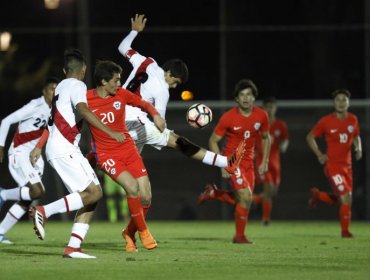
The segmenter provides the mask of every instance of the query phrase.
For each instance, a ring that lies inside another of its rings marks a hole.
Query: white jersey
[[[78,103],[87,103],[86,97],[87,87],[83,82],[74,78],[68,78],[59,83],[55,90],[55,96],[53,100],[53,104],[51,113],[51,117],[48,124],[50,133],[46,147],[46,155],[48,160],[71,154],[77,151],[80,151],[78,145],[81,137],[79,128],[76,122],[76,117],[74,111]]]
[[[131,43],[138,33],[135,31],[131,31],[128,36],[126,36],[119,46],[119,50],[129,61],[132,65],[133,69],[123,87],[139,95],[144,100],[151,103],[157,110],[164,119],[169,98],[169,87],[164,78],[164,70],[156,63],[154,59],[143,56],[131,48]],[[139,120],[145,123],[149,121],[147,114],[139,108],[126,105],[126,121],[135,120]],[[141,82],[137,80],[141,78]],[[133,85],[133,89],[129,87]]]
[[[0,145],[4,147],[9,130],[11,124],[19,123],[8,153],[11,154],[17,152],[28,155],[35,146],[44,130],[51,110],[49,106],[46,102],[43,96],[32,100],[28,103],[2,120],[0,130]]]

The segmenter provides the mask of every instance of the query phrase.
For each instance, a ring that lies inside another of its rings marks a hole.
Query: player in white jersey
[[[54,78],[47,78],[42,89],[43,96],[32,100],[28,103],[2,120],[0,128],[0,162],[3,163],[5,141],[8,135],[9,129],[12,124],[19,123],[12,142],[8,151],[8,163],[10,172],[19,187],[13,188],[0,188],[0,210],[6,200],[18,202],[13,204],[0,224],[0,243],[11,244],[5,235],[18,221],[27,211],[32,201],[38,199],[44,194],[45,190],[41,180],[44,168],[44,162],[42,157],[39,158],[34,167],[31,164],[29,157],[30,151],[32,150],[44,131],[50,113],[51,103],[54,93],[55,88],[60,80]]]
[[[131,48],[131,45],[138,33],[144,30],[147,19],[142,15],[136,14],[134,18],[131,18],[131,32],[123,39],[118,48],[119,52],[132,64],[133,69],[123,87],[142,97],[142,99],[151,102],[164,119],[169,98],[169,89],[175,89],[178,85],[187,81],[188,77],[188,70],[186,65],[181,59],[172,59],[167,61],[160,67],[154,59],[143,56]],[[235,153],[228,158],[219,154],[214,153],[198,146],[182,136],[177,135],[172,131],[166,128],[163,132],[159,131],[145,113],[139,109],[131,106],[126,106],[126,124],[131,136],[135,141],[140,153],[145,145],[150,145],[159,150],[167,146],[178,150],[187,156],[196,160],[200,160],[206,164],[224,168],[230,173],[234,173],[238,165],[244,150],[244,143],[241,142]],[[144,211],[147,211],[151,202],[151,193],[149,181],[139,181],[140,189]]]
[[[120,143],[125,139],[123,133],[113,131],[100,121],[87,107],[86,93],[87,89],[83,81],[86,70],[86,64],[82,54],[79,50],[74,49],[65,51],[64,58],[64,71],[67,78],[60,82],[55,90],[55,95],[53,99],[51,114],[48,124],[48,128],[50,133],[46,147],[46,153],[47,159],[50,164],[57,172],[64,183],[70,194],[56,201],[43,206],[38,206],[30,208],[30,215],[33,219],[35,232],[42,241],[45,237],[45,231],[44,227],[47,218],[54,214],[78,210],[74,222],[71,235],[69,242],[64,251],[63,257],[72,258],[96,258],[81,251],[81,244],[87,233],[92,216],[97,202],[102,196],[102,190],[95,173],[89,164],[87,160],[82,154],[78,146],[80,138],[79,126],[75,121],[76,116],[73,110],[76,109],[85,120],[95,127],[101,130]],[[31,156],[32,161],[41,154],[41,149],[35,149]],[[38,155],[35,151],[39,151]]]

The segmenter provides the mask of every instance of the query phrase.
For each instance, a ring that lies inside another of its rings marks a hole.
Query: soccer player
[[[96,175],[86,158],[82,154],[78,145],[80,138],[79,125],[76,123],[74,109],[91,125],[101,130],[109,136],[112,143],[121,142],[126,138],[123,133],[114,131],[100,121],[87,107],[86,92],[86,86],[83,82],[86,70],[86,62],[80,50],[70,49],[64,52],[64,70],[66,78],[57,85],[52,103],[51,115],[48,122],[49,135],[46,147],[46,155],[49,163],[57,172],[70,193],[62,198],[47,205],[32,207],[29,212],[33,220],[35,232],[39,239],[43,240],[45,236],[45,222],[51,215],[78,210],[76,214],[69,242],[64,251],[63,257],[70,258],[96,258],[81,251],[81,244],[87,234],[92,216],[98,200],[102,197],[102,190]],[[41,148],[35,148],[30,156],[33,162],[41,155]]]
[[[289,138],[287,124],[282,120],[276,118],[277,104],[275,97],[270,97],[263,100],[263,108],[268,114],[270,126],[271,147],[269,161],[268,171],[264,174],[260,175],[256,172],[256,185],[261,184],[263,187],[263,193],[253,195],[253,202],[257,204],[262,204],[262,221],[264,225],[268,225],[270,223],[272,207],[272,198],[277,194],[281,179],[280,175],[281,171],[280,157],[280,153],[285,153],[289,144]],[[262,154],[261,139],[258,134],[256,142],[256,165],[259,166],[262,161]]]
[[[32,100],[27,104],[2,120],[0,130],[0,162],[3,163],[4,152],[4,148],[9,129],[12,124],[18,123],[18,127],[8,151],[9,171],[19,187],[13,188],[0,188],[0,210],[6,200],[16,201],[8,211],[0,226],[0,243],[12,244],[5,235],[18,221],[27,211],[33,200],[39,199],[44,194],[45,190],[41,178],[44,168],[44,162],[41,156],[33,167],[29,158],[30,151],[32,150],[44,131],[51,109],[51,104],[55,89],[59,81],[58,79],[51,77],[46,79],[42,91],[42,96]]]
[[[262,160],[257,170],[260,175],[265,174],[268,169],[268,162],[271,142],[269,132],[269,121],[267,113],[259,107],[253,105],[258,93],[257,88],[251,80],[243,79],[236,84],[234,92],[235,100],[238,106],[229,110],[222,115],[209,140],[209,146],[212,151],[216,153],[220,152],[219,142],[226,138],[223,154],[230,155],[240,141],[244,140],[246,144],[245,152],[238,168],[234,174],[230,174],[221,168],[221,174],[223,178],[227,179],[234,192],[220,190],[213,184],[208,184],[203,192],[199,197],[198,202],[201,204],[208,200],[219,200],[226,203],[235,205],[235,213],[234,211],[236,233],[233,238],[233,243],[247,244],[253,243],[246,238],[245,231],[248,220],[249,211],[252,201],[255,180],[254,161],[255,140],[260,133],[262,140]]]
[[[331,94],[334,102],[334,112],[323,117],[319,120],[307,136],[307,141],[308,145],[317,157],[320,164],[324,165],[324,171],[333,189],[333,193],[321,191],[315,187],[311,189],[311,196],[309,200],[309,208],[315,208],[319,201],[331,205],[339,204],[339,216],[341,228],[341,235],[344,239],[354,237],[349,230],[351,218],[352,190],[353,187],[352,172],[351,147],[353,144],[356,160],[362,159],[362,147],[357,116],[347,111],[350,105],[351,93],[346,89],[337,89]],[[314,138],[325,137],[327,149],[326,153],[322,152]]]
[[[96,128],[90,126],[92,137],[92,149],[96,156],[96,162],[107,174],[124,188],[127,194],[127,200],[131,215],[131,219],[129,223],[137,229],[143,245],[146,249],[153,249],[158,245],[147,228],[139,195],[139,182],[149,182],[147,171],[138,150],[127,129],[125,123],[125,105],[128,104],[139,107],[150,114],[159,132],[165,130],[165,121],[150,103],[142,100],[139,96],[133,94],[127,90],[123,89],[120,82],[122,70],[120,66],[111,61],[101,61],[95,66],[94,78],[97,88],[88,91],[87,96],[88,106],[98,117],[101,121],[109,127],[125,134],[125,141],[121,143],[117,143],[111,139],[105,134]],[[132,235],[126,229],[122,231],[122,235],[126,242],[126,252],[137,252],[135,240],[135,231]]]

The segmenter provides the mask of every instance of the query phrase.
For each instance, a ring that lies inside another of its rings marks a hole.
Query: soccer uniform
[[[261,175],[257,174],[257,181],[266,184],[272,184],[275,186],[279,186],[281,179],[280,173],[281,169],[280,158],[280,147],[281,143],[289,138],[288,129],[286,123],[283,121],[278,119],[271,123],[270,122],[270,127],[271,145],[268,170],[265,174]],[[259,134],[256,139],[256,166],[260,165],[262,161],[262,151],[261,138]]]
[[[133,69],[123,87],[127,89],[153,105],[161,116],[165,118],[166,109],[169,98],[169,87],[165,80],[163,69],[158,65],[154,59],[143,56],[131,48],[131,44],[138,32],[132,31],[124,39],[120,45],[119,50],[132,65]],[[126,124],[130,134],[137,146],[139,151],[141,152],[145,144],[150,145],[159,150],[167,145],[171,130],[166,128],[162,133],[157,129],[152,121],[148,117],[146,113],[135,107],[126,105]]]
[[[81,137],[80,131],[75,119],[75,115],[74,111],[78,103],[87,103],[86,96],[86,86],[83,82],[73,78],[68,78],[59,83],[55,90],[55,95],[53,101],[51,116],[48,123],[50,134],[46,146],[46,154],[48,161],[57,172],[67,188],[71,193],[76,192],[80,192],[86,189],[93,181],[95,185],[100,185],[97,177],[87,160],[82,154],[78,145]]]
[[[28,156],[38,141],[44,130],[50,113],[50,108],[43,96],[32,100],[28,103],[2,120],[0,131],[0,146],[5,146],[6,139],[8,134],[10,125],[19,122],[18,126],[8,152],[9,162],[9,169],[12,176],[19,186],[24,186],[29,182],[33,184],[41,182],[41,178],[44,168],[44,162],[41,156],[33,167]]]
[[[315,137],[319,137],[324,136],[327,144],[327,152],[328,160],[325,165],[325,173],[329,180],[336,194],[342,195],[352,191],[352,171],[351,148],[353,142],[353,138],[359,136],[359,126],[357,118],[354,114],[348,112],[346,118],[340,119],[336,117],[335,113],[332,113],[321,118],[311,131],[311,134]]]
[[[125,110],[126,104],[128,104],[142,108],[148,112],[153,116],[159,114],[149,103],[145,102],[138,96],[126,90],[121,88],[117,92],[114,96],[109,95],[105,98],[101,98],[97,93],[95,89],[89,90],[87,94],[88,107],[94,112],[101,121],[113,130],[124,133],[126,138],[123,142],[119,143],[104,132],[92,126],[90,128],[92,135],[92,150],[97,154],[97,164],[103,168],[112,178],[116,179],[122,172],[127,171],[135,178],[146,176],[147,172],[144,164],[135,144],[130,135],[125,124]]]
[[[245,140],[245,152],[236,173],[231,176],[230,183],[236,191],[237,190],[247,187],[249,187],[253,193],[255,180],[254,167],[253,161],[254,157],[255,142],[257,135],[263,132],[267,132],[269,129],[269,120],[266,112],[257,106],[254,106],[250,115],[248,116],[243,116],[240,112],[238,107],[234,107],[223,114],[214,130],[215,134],[222,137],[226,137],[226,141],[223,150],[223,154],[227,156],[233,153],[240,141]]]

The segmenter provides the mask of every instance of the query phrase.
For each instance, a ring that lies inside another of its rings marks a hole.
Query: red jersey
[[[349,166],[351,163],[351,147],[353,140],[353,138],[359,136],[359,127],[357,117],[351,113],[347,113],[346,118],[340,119],[336,117],[335,113],[332,113],[321,118],[311,131],[311,133],[314,137],[318,137],[325,136],[327,147],[328,165],[348,164]]]
[[[99,119],[111,129],[117,131],[124,133],[126,138],[123,142],[119,143],[104,132],[89,124],[89,126],[92,136],[92,150],[98,154],[105,153],[110,154],[124,151],[126,149],[136,149],[135,144],[130,135],[125,124],[125,105],[127,104],[141,108],[152,116],[159,114],[151,104],[143,100],[138,96],[133,94],[127,90],[120,88],[114,96],[109,95],[105,98],[101,98],[97,93],[95,89],[88,90],[87,95],[87,100],[88,106],[92,112],[96,114]]]
[[[283,121],[278,119],[271,123],[270,124],[270,128],[269,132],[271,137],[271,144],[269,161],[269,165],[280,165],[280,147],[281,143],[289,138],[288,129],[287,124]],[[260,136],[256,139],[257,162],[262,162],[262,147],[261,143],[262,140]]]
[[[240,112],[238,107],[234,107],[223,114],[214,130],[215,134],[226,138],[226,142],[222,153],[227,156],[233,153],[241,140],[245,139],[246,145],[245,152],[242,160],[254,161],[254,154],[255,140],[258,134],[262,132],[267,132],[269,129],[269,122],[267,113],[257,106],[253,106],[252,113],[248,116],[243,116]]]

